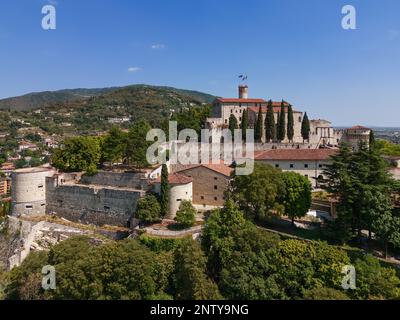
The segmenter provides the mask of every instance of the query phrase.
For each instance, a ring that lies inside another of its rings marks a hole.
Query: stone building
[[[255,157],[256,162],[267,164],[273,167],[281,169],[284,171],[290,171],[298,173],[308,178],[313,187],[314,188],[318,188],[317,178],[323,177],[323,171],[327,164],[331,163],[330,157],[338,151],[334,149],[279,149],[277,150],[271,150],[256,152]]]
[[[224,194],[228,187],[231,177],[232,172],[234,169],[224,164],[201,164],[199,165],[191,165],[180,168],[176,171],[180,174],[193,179],[193,198],[192,202],[195,208],[200,211],[206,211],[221,207],[224,205],[225,200],[225,196]]]

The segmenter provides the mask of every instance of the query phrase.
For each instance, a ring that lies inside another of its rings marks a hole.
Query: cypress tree
[[[266,120],[266,141],[267,143],[270,142],[275,139],[275,134],[276,136],[275,129],[275,122],[273,105],[271,100],[268,101],[268,106]]]
[[[307,113],[305,113],[302,123],[301,132],[303,140],[303,143],[305,140],[309,140],[310,132],[310,124]]]
[[[161,187],[160,198],[161,216],[164,217],[168,215],[169,211],[168,206],[169,208],[169,190],[170,188],[168,178],[169,173],[166,164],[163,164],[162,168],[161,179]]]
[[[294,123],[293,110],[291,105],[289,105],[288,108],[288,117],[287,130],[287,134],[289,142],[293,142],[294,134]]]
[[[280,112],[278,112],[277,117],[277,121],[275,127],[276,127],[275,131],[275,135],[274,139],[275,141],[279,141],[280,124]]]
[[[245,141],[246,141],[246,135],[248,127],[248,109],[246,109],[243,111],[242,118],[241,127],[240,127],[242,130],[242,140]]]
[[[259,111],[255,128],[255,142],[261,142],[262,138],[263,122],[262,108],[260,105]]]
[[[285,110],[284,101],[282,100],[281,106],[281,110],[279,120],[279,126],[278,139],[280,142],[284,140],[285,140],[286,134],[286,114]]]
[[[231,131],[232,135],[233,138],[234,136],[234,130],[237,129],[238,129],[238,121],[236,117],[232,114],[231,113],[229,120],[229,130]]]
[[[373,147],[375,143],[375,138],[374,131],[372,130],[370,131],[369,144],[370,148],[374,148]]]

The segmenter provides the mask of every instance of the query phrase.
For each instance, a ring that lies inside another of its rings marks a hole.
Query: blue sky
[[[211,0],[50,0],[15,0],[0,2],[0,98],[36,91],[83,87],[102,87],[144,83],[198,90],[225,97],[237,96],[238,74],[247,74],[251,97],[289,100],[297,109],[307,111],[311,117],[329,119],[336,125],[350,125],[357,124],[400,127],[400,1],[396,0]],[[41,28],[41,7],[51,1],[57,8],[57,30],[45,31]],[[342,7],[347,4],[354,5],[357,11],[357,30],[345,30],[341,28]]]

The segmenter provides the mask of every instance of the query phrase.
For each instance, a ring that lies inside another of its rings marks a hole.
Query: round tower
[[[12,216],[31,215],[46,215],[46,177],[52,176],[55,173],[53,168],[38,167],[36,168],[31,168],[15,170],[11,175],[12,183]]]
[[[248,86],[246,85],[240,85],[239,88],[239,99],[248,99]]]

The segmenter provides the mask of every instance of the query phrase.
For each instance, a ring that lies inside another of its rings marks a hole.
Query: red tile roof
[[[234,169],[222,163],[218,164],[206,164],[192,165],[188,165],[183,168],[179,169],[178,172],[183,172],[187,170],[193,169],[195,168],[204,167],[221,174],[226,176],[229,177]]]
[[[261,151],[255,152],[255,160],[328,160],[330,157],[338,152],[338,150],[332,149],[278,149],[274,150]]]
[[[168,178],[170,184],[187,184],[193,182],[193,178],[183,175],[176,173],[172,173],[174,174],[170,174]],[[161,178],[156,179],[156,183],[160,183],[161,182]]]

